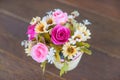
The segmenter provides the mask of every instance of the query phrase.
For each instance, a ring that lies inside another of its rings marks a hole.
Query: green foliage
[[[59,63],[60,59],[60,55],[59,54],[62,48],[62,46],[58,45],[60,46],[55,45],[51,43],[50,45],[52,48],[53,46],[56,51],[55,55],[56,59],[56,61],[58,61]]]
[[[54,25],[52,25],[48,27],[48,30],[52,29],[52,28],[56,26]]]
[[[75,34],[74,33],[74,28],[72,24],[69,23],[68,22],[65,26],[69,28],[71,32],[71,35]]]
[[[38,41],[44,43],[43,37],[39,34],[38,35]]]
[[[80,47],[81,52],[85,53],[89,55],[93,54],[92,53],[91,50],[87,49],[91,46],[87,43],[83,42],[78,42],[76,43],[77,47]]]
[[[40,67],[42,68],[44,74],[45,71],[46,65],[46,63],[48,62],[44,61],[45,62],[41,63]]]
[[[49,33],[42,33],[41,36],[44,37],[45,43],[49,45],[50,41],[50,37]]]
[[[64,64],[60,71],[60,76],[61,76],[65,73],[66,73],[68,69],[68,65],[69,64],[65,63]]]
[[[56,55],[55,53],[56,61],[60,61],[59,51],[60,52],[59,50],[56,50]]]
[[[90,46],[90,44],[83,42],[78,42],[75,44],[79,47],[85,46],[83,47],[89,48]]]
[[[92,53],[91,50],[90,50],[85,47],[81,47],[80,49],[82,53],[83,52],[89,55],[93,54]]]

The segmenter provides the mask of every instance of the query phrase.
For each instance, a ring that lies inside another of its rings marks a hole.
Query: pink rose
[[[33,40],[34,39],[36,34],[34,29],[35,27],[35,25],[29,25],[28,27],[28,31],[27,32],[29,40]]]
[[[32,47],[31,52],[31,56],[33,59],[34,60],[38,62],[39,63],[44,62],[46,60],[48,52],[48,49],[46,45],[42,43],[38,43]]]
[[[57,9],[57,11],[56,9],[54,13],[53,11],[53,19],[55,20],[56,24],[64,24],[68,19],[67,13],[65,13],[59,9]]]
[[[51,39],[54,44],[59,45],[63,44],[68,41],[68,39],[70,36],[70,32],[69,28],[66,27],[61,25],[56,25],[51,31]]]

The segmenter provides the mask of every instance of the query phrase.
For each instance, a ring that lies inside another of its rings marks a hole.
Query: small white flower
[[[61,11],[63,10],[59,9],[54,9],[54,11],[60,10]]]
[[[74,38],[77,42],[81,42],[84,38],[84,34],[78,30],[74,33],[73,39]]]
[[[32,55],[30,54],[32,46],[37,43],[35,42],[37,41],[29,41],[25,40],[21,42],[21,46],[22,44],[25,48],[25,52],[27,55],[28,56]]]
[[[85,36],[83,40],[84,41],[88,41],[86,40],[91,38],[90,35],[91,35],[90,30],[86,30],[84,33],[84,37]]]
[[[33,25],[41,21],[41,18],[37,16],[38,17],[33,17],[33,18],[30,23],[32,25]]]
[[[77,54],[78,50],[78,48],[77,47],[70,44],[70,43],[66,43],[64,44],[62,50],[63,48],[62,54],[63,52],[64,57],[68,57],[68,59],[73,59],[73,57]]]
[[[74,11],[70,14],[73,15],[74,18],[79,16],[80,15],[78,11]]]
[[[84,40],[85,36],[84,35],[81,31],[77,30],[74,32],[74,36],[73,34],[72,38],[69,39],[70,44],[74,44],[73,45],[77,43],[75,42],[80,42]]]
[[[73,19],[75,17],[73,15],[69,15],[68,18],[69,19]]]
[[[90,25],[92,23],[90,22],[86,19],[84,20],[83,21],[84,25]]]
[[[29,42],[27,40],[23,40],[21,43],[21,46],[24,46],[26,49],[29,45]]]
[[[47,25],[45,21],[40,21],[35,27],[35,32],[38,33],[46,33],[47,31]]]
[[[47,26],[46,25],[47,28],[52,25],[56,23],[55,22],[52,16],[53,15],[48,15],[44,17],[43,17],[42,21],[46,22]]]
[[[48,12],[45,13],[49,15],[50,15],[54,12],[50,11]]]
[[[76,40],[72,39],[74,38],[69,38],[69,43],[74,45],[75,43],[76,45]]]
[[[79,25],[81,25],[76,29],[78,30],[84,34],[84,39],[83,37],[82,41],[88,41],[86,40],[92,38],[90,37],[91,33],[89,29],[87,29],[87,28],[84,24],[80,23]]]
[[[47,56],[48,63],[52,64],[54,62],[55,58],[55,52],[56,52],[54,48],[53,47],[51,48],[50,49]]]

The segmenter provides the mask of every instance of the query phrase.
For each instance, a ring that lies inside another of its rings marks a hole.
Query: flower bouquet
[[[61,76],[68,71],[73,70],[78,64],[83,54],[86,53],[90,55],[91,55],[91,51],[88,49],[90,46],[86,41],[91,38],[90,35],[91,35],[90,31],[86,26],[90,24],[91,24],[88,20],[84,20],[80,23],[75,20],[75,18],[79,16],[79,15],[78,11],[74,11],[69,15],[65,12],[59,9],[55,9],[54,11],[47,12],[47,15],[42,18],[38,17],[33,17],[33,19],[31,21],[27,31],[28,39],[21,42],[21,46],[22,44],[25,48],[25,53],[27,53],[27,55],[33,57],[31,58],[40,64],[44,72],[46,64],[47,63],[54,64],[56,68],[60,69],[60,76]]]

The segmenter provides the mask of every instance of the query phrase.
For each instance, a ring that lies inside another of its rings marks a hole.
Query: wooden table
[[[106,4],[107,2],[104,2],[107,0],[103,0],[103,2],[98,1],[100,0],[90,0],[93,2],[90,2],[87,0],[83,1],[77,0],[76,2],[73,0],[64,1],[56,0],[0,0],[0,80],[42,80],[43,78],[46,80],[120,80],[120,28],[120,10],[119,10],[115,8],[120,8],[119,3],[115,0],[110,0],[110,2],[114,1],[114,4],[115,2],[117,6],[113,5]],[[25,39],[27,39],[26,35],[25,35],[28,24],[28,23],[33,16],[44,16],[45,12],[55,9],[56,8],[60,8],[65,11],[70,12],[74,10],[78,10],[81,14],[81,15],[78,19],[80,22],[82,18],[83,19],[89,19],[92,23],[92,25],[88,28],[91,30],[92,34],[92,39],[88,42],[92,45],[91,47],[93,54],[92,56],[87,56],[89,55],[84,54],[78,66],[75,70],[69,72],[62,77],[59,77],[59,70],[58,70],[52,65],[47,64],[47,69],[45,73],[45,75],[43,75],[38,63],[34,62],[31,58],[26,56],[24,52],[23,47],[20,46],[20,42]],[[91,5],[91,7],[88,7],[87,4]],[[103,11],[103,13],[102,14],[102,9],[107,9]],[[101,9],[99,6],[99,3],[100,3]],[[111,9],[114,12],[110,12]],[[101,6],[102,5],[106,5],[107,6]],[[109,9],[108,7],[112,6]],[[81,3],[82,5],[79,4]]]

